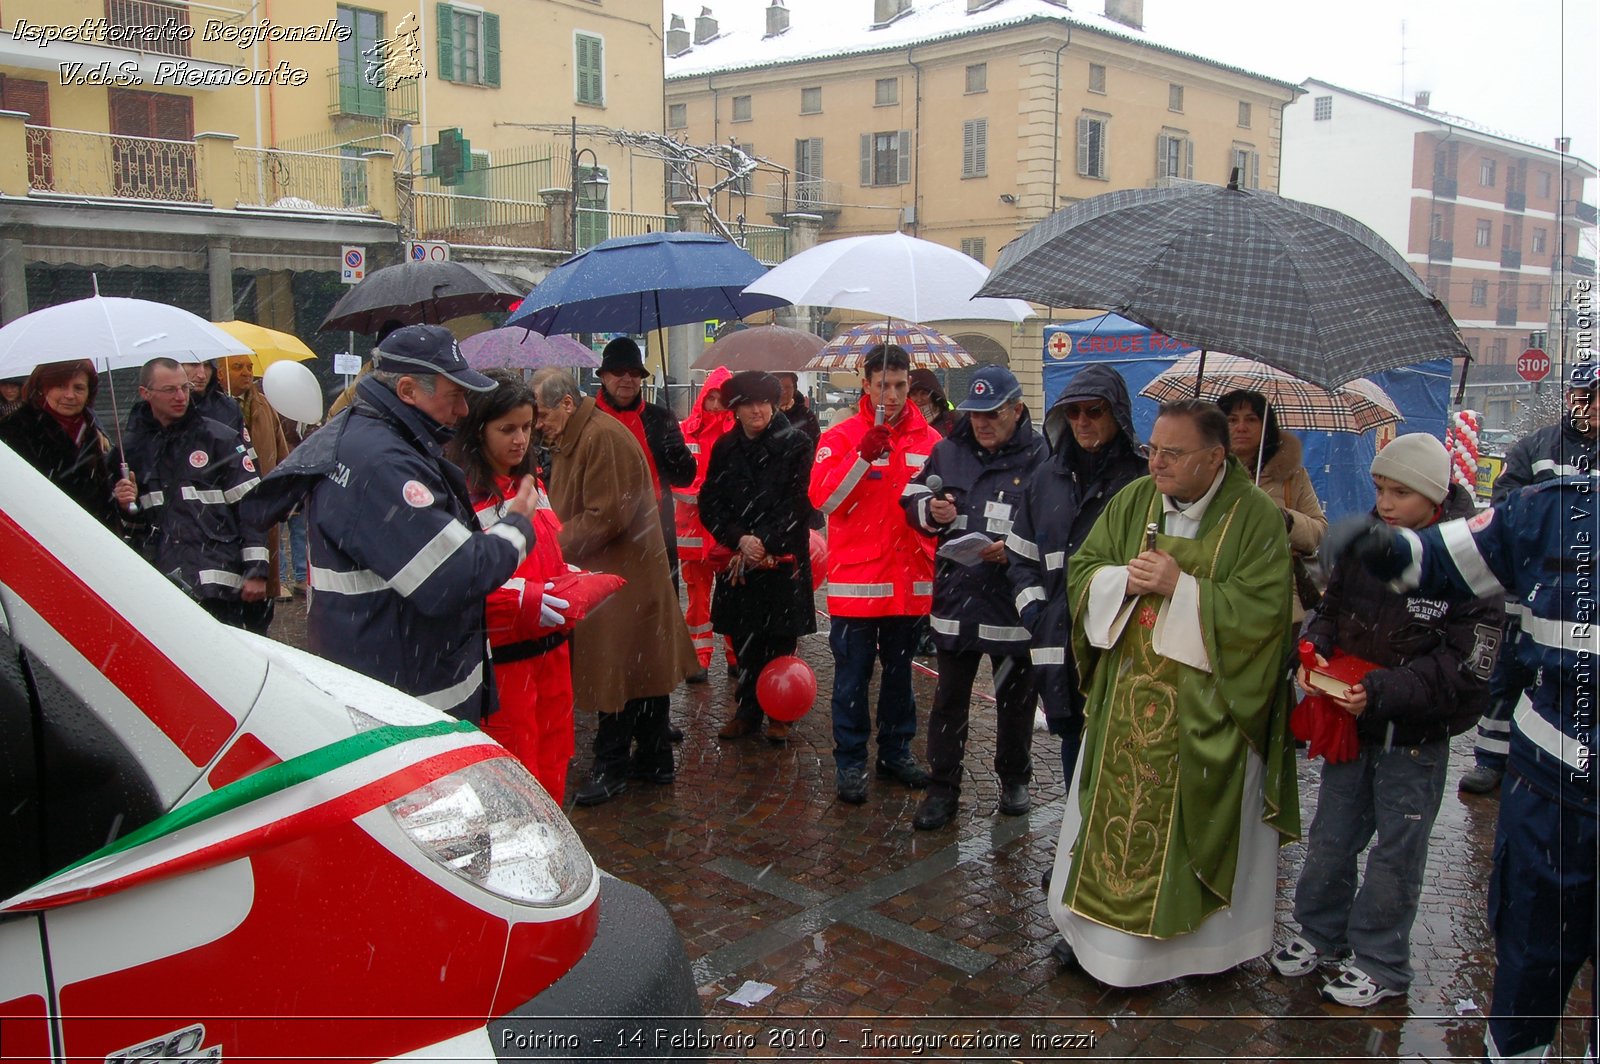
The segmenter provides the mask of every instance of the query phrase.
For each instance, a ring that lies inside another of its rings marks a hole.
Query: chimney
[[[1104,9],[1104,17],[1136,30],[1143,30],[1143,0],[1105,0]]]
[[[766,30],[765,37],[769,38],[779,36],[786,32],[790,25],[790,13],[784,5],[783,0],[773,0],[766,10]]]
[[[665,36],[666,50],[669,57],[676,57],[686,53],[691,50],[691,40],[683,18],[678,15],[671,15],[669,27]]]
[[[1566,136],[1562,136],[1555,139],[1555,150],[1560,153],[1565,154],[1570,153],[1570,137]]]
[[[696,21],[693,40],[695,45],[702,45],[710,42],[718,37],[719,31],[717,20],[713,17],[710,7],[702,7],[700,14],[696,17]]]
[[[874,19],[871,28],[875,29],[882,28],[897,20],[901,16],[910,12],[913,0],[874,0]]]
[[[1427,90],[1420,90],[1415,93],[1415,105],[1418,109],[1429,110],[1431,101],[1431,91]]]

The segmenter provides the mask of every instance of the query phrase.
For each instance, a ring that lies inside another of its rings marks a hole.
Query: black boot
[[[634,702],[627,702],[619,713],[600,713],[593,746],[594,760],[591,777],[579,790],[574,798],[577,805],[586,806],[601,804],[623,793],[626,789],[629,772],[629,750],[638,710]]]
[[[676,779],[672,746],[669,734],[670,721],[668,716],[670,701],[666,695],[631,701],[628,705],[637,707],[633,718],[633,737],[634,750],[632,771],[633,777],[659,784],[670,784]]]

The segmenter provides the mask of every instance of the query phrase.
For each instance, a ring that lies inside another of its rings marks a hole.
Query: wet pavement
[[[1107,987],[1049,957],[1057,936],[1039,880],[1054,858],[1065,794],[1055,739],[1036,731],[1032,812],[1018,818],[999,815],[988,670],[979,672],[959,817],[940,831],[914,832],[910,824],[922,792],[873,777],[865,806],[836,801],[828,708],[832,669],[824,633],[801,639],[800,652],[818,674],[818,707],[796,724],[787,745],[776,747],[758,735],[721,743],[715,734],[732,711],[732,686],[718,657],[708,684],[682,687],[673,694],[673,720],[685,731],[674,785],[631,783],[627,792],[601,807],[577,808],[569,797],[586,776],[594,717],[582,714],[566,812],[600,867],[652,891],[671,911],[694,967],[715,1059],[875,1059],[1430,1060],[1479,1060],[1492,973],[1492,943],[1483,912],[1498,801],[1459,794],[1455,783],[1472,762],[1470,734],[1457,737],[1411,944],[1416,978],[1408,995],[1357,1011],[1321,1001],[1317,976],[1285,980],[1260,957],[1226,973],[1128,990]],[[1280,851],[1278,911],[1286,921],[1305,846],[1297,842]],[[914,683],[920,722],[914,750],[921,761],[933,684],[930,659],[920,659]],[[274,637],[303,643],[303,600],[281,603]],[[1301,760],[1299,774],[1304,824],[1314,811],[1318,770]],[[772,993],[748,1008],[723,1000],[750,980],[772,985]],[[1559,1044],[1578,1059],[1586,1032],[1583,1021],[1568,1018]],[[1569,1004],[1569,1017],[1586,1015],[1594,976],[1590,968]]]

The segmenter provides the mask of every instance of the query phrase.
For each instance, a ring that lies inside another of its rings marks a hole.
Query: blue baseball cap
[[[489,392],[495,389],[496,383],[490,378],[471,369],[463,356],[453,335],[444,327],[436,325],[409,325],[394,330],[375,348],[373,365],[376,370],[414,375],[431,374],[442,376],[473,392]]]
[[[955,409],[964,412],[992,412],[1021,399],[1022,389],[1015,375],[1005,367],[997,365],[985,365],[978,369],[969,382],[967,396]]]

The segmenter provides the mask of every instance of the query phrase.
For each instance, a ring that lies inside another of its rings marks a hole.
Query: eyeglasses
[[[1189,455],[1212,449],[1218,445],[1186,449],[1159,447],[1152,445],[1147,445],[1145,449],[1147,457],[1151,462],[1160,461],[1177,461]]]
[[[175,385],[156,388],[146,388],[145,390],[155,395],[161,396],[164,398],[169,398],[178,393],[191,393],[194,389],[189,385],[185,384],[183,385]]]
[[[1077,420],[1081,418],[1094,419],[1096,420],[1110,413],[1107,405],[1102,402],[1088,405],[1080,404],[1068,404],[1063,407],[1063,414],[1069,420]]]

